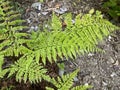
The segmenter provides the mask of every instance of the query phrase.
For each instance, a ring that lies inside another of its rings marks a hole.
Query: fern
[[[62,16],[65,18],[65,22],[67,25],[65,29],[63,31],[61,21],[54,13],[52,18],[51,29],[53,29],[49,31],[43,30],[45,31],[33,32],[30,34],[25,33],[21,33],[18,31],[27,28],[21,24],[25,21],[20,18],[21,17],[19,13],[15,12],[12,8],[14,8],[9,4],[12,2],[5,0],[1,0],[0,3],[0,55],[0,78],[4,78],[6,76],[10,77],[15,76],[15,77],[17,81],[27,83],[25,82],[37,83],[41,81],[43,79],[48,81],[54,84],[58,89],[59,90],[68,90],[71,88],[74,90],[81,88],[83,90],[88,87],[83,87],[79,86],[72,88],[73,80],[78,71],[79,70],[77,70],[71,74],[63,76],[62,75],[62,80],[59,76],[57,82],[54,78],[50,79],[49,75],[46,75],[47,69],[43,66],[46,65],[47,60],[52,63],[53,61],[57,61],[57,59],[59,56],[62,60],[64,56],[68,59],[69,57],[73,59],[76,58],[77,54],[82,54],[90,52],[98,51],[99,49],[95,46],[99,43],[98,42],[104,39],[104,37],[108,36],[111,32],[119,28],[108,21],[102,18],[102,17],[101,13],[97,11],[93,16],[91,13],[89,14],[82,15],[80,14],[75,17],[75,23],[72,23],[72,16],[70,13]],[[4,57],[6,56],[19,57],[19,59],[13,59],[13,64],[5,68],[1,68],[4,63]],[[44,63],[44,65],[43,65],[40,63]]]
[[[1,16],[0,21],[0,42],[1,40],[0,46],[0,50],[1,50],[0,54],[7,56],[14,56],[12,55],[18,56],[19,52],[19,47],[23,45],[22,44],[26,42],[27,41],[23,38],[20,37],[23,37],[28,36],[24,33],[19,33],[18,30],[22,30],[23,28],[27,28],[21,24],[25,21],[23,20],[21,20],[20,15],[20,14],[15,11],[14,12],[12,6],[10,6],[10,2],[5,0],[1,0],[0,3],[0,18]]]
[[[2,67],[4,63],[4,56],[2,55],[0,55],[0,78],[3,78],[4,76],[8,71],[7,69],[3,69]]]
[[[60,78],[59,76],[56,81],[53,77],[52,80],[50,80],[52,84],[54,84],[56,86],[57,90],[86,90],[87,89],[92,87],[90,86],[80,86],[72,87],[73,85],[73,80],[74,78],[77,74],[79,70],[78,68],[77,70],[73,72],[70,74],[64,75]],[[45,88],[48,90],[55,90],[53,88],[47,87]],[[72,88],[73,89],[71,89],[71,88]]]
[[[32,57],[25,57],[27,58],[23,57],[21,58],[17,62],[16,61],[14,65],[13,63],[8,69],[8,73],[9,71],[8,77],[13,76],[15,74],[16,74],[15,77],[16,75],[16,80],[20,82],[22,81],[20,80],[23,80],[25,84],[28,80],[29,81],[32,83],[37,83],[41,81],[43,79],[49,81],[50,77],[47,75],[46,74],[47,70],[45,69],[44,68],[42,65],[38,64],[34,61]]]
[[[104,39],[104,37],[108,36],[111,32],[117,29],[119,29],[120,28],[112,24],[108,21],[102,18],[102,15],[97,11],[95,15],[88,14],[81,16],[82,15],[77,15],[75,19],[75,23],[73,25],[71,24],[67,24],[67,26],[65,30],[63,32],[62,29],[61,29],[56,28],[57,25],[59,28],[62,26],[58,26],[58,19],[60,18],[56,18],[56,16],[54,16],[55,18],[52,20],[55,22],[52,22],[52,30],[51,32],[47,32],[33,33],[31,36],[31,41],[27,43],[27,46],[32,50],[37,62],[39,62],[39,58],[37,57],[41,57],[44,64],[46,63],[46,59],[48,59],[51,63],[53,59],[55,61],[56,61],[58,56],[61,58],[66,57],[68,60],[68,57],[72,58],[72,59],[76,57],[76,54],[83,54],[87,52],[92,52],[97,51],[100,49],[95,46],[99,43],[98,42]],[[66,20],[72,20],[69,14],[69,16],[70,19],[68,19],[68,16]]]
[[[56,17],[55,13],[53,13],[52,18],[52,23],[51,27],[52,25],[52,30],[58,31],[63,29],[62,28],[61,22],[57,16]]]

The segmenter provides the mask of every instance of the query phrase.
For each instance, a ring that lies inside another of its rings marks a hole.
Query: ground
[[[80,72],[79,72],[77,77],[78,79],[79,80],[75,82],[75,85],[83,85],[88,84],[93,86],[93,88],[89,90],[120,90],[120,31],[116,31],[108,37],[107,37],[103,40],[105,41],[99,42],[98,48],[99,47],[105,51],[104,53],[98,52],[100,53],[90,53],[83,55],[79,56],[73,61],[67,61],[65,62],[66,66],[65,69],[65,73],[68,73],[76,69],[76,68],[80,68]],[[61,11],[56,11],[57,14],[61,14],[63,13],[70,12],[74,14],[83,13],[88,13],[89,10],[93,8],[96,10],[102,10],[101,6],[103,2],[103,0],[46,0],[46,3],[42,4],[42,15],[39,16],[37,11],[35,10],[31,10],[31,8],[28,8],[34,3],[32,2],[27,2],[30,0],[25,0],[24,3],[24,4],[19,0],[15,0],[17,1],[21,4],[22,4],[25,10],[25,13],[23,13],[23,18],[28,22],[25,24],[29,26],[29,30],[25,30],[26,32],[30,32],[32,28],[33,29],[36,30],[37,26],[50,18],[51,14],[50,7],[52,11],[53,9],[51,8],[57,8],[57,5],[61,5],[61,8],[65,10]],[[28,90],[42,90],[42,86],[40,89],[39,83],[38,85],[30,85],[28,82],[26,85],[21,83],[21,84],[18,83],[13,80],[9,80],[9,84],[17,85],[16,86],[17,90],[24,90],[22,89]],[[103,12],[104,17],[108,19],[110,18],[104,13]],[[3,82],[3,85],[7,84],[5,83],[7,82]],[[119,23],[114,23],[117,25],[119,25]],[[38,0],[34,1],[35,2]],[[51,67],[54,68],[56,67]],[[44,85],[43,83],[42,85]],[[46,11],[47,10],[49,11]]]

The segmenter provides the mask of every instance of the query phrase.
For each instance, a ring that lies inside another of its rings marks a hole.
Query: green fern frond
[[[46,74],[47,70],[43,68],[43,66],[37,63],[33,60],[33,57],[29,57],[31,56],[27,57],[23,57],[21,58],[16,62],[14,63],[16,64],[12,64],[8,69],[9,70],[8,73],[9,71],[8,77],[15,75],[17,81],[21,82],[23,80],[25,84],[28,80],[29,81],[32,83],[37,83],[41,81],[43,79],[49,81],[50,77],[47,75]]]
[[[73,72],[69,74],[65,75],[64,75],[60,78],[61,77],[57,77],[57,79],[52,78],[52,80],[50,80],[51,83],[56,86],[57,90],[86,90],[90,88],[92,88],[92,86],[86,85],[84,85],[72,87],[74,82],[73,81],[73,80],[79,71],[79,69],[78,69]],[[54,89],[50,87],[46,87],[46,90],[54,90]]]
[[[8,69],[2,69],[4,70],[0,71],[0,79],[3,78],[4,78],[4,77],[8,71]]]
[[[79,70],[79,69],[75,71],[70,74],[64,75],[60,78],[59,76],[56,81],[53,77],[51,81],[50,79],[50,82],[57,87],[57,90],[68,90],[72,87],[73,83],[73,80],[74,78],[77,74]],[[48,90],[49,90],[49,89],[48,88]]]
[[[48,81],[50,81],[50,77],[46,74],[47,70],[39,63],[42,62],[46,65],[46,60],[48,59],[52,64],[53,60],[57,62],[57,57],[60,57],[62,60],[64,56],[68,59],[69,57],[73,59],[76,58],[77,54],[82,54],[90,52],[98,51],[98,48],[95,46],[99,43],[98,42],[102,40],[107,36],[113,31],[120,28],[112,24],[108,21],[102,18],[101,14],[97,11],[95,15],[89,14],[83,15],[77,15],[75,19],[75,23],[73,25],[72,20],[72,16],[69,12],[69,14],[65,16],[65,21],[67,25],[63,32],[62,27],[61,20],[54,14],[53,14],[51,26],[52,30],[47,32],[46,30],[40,32],[34,32],[28,35],[27,33],[21,33],[17,31],[22,29],[26,27],[21,24],[25,21],[20,19],[20,14],[16,12],[12,11],[13,6],[10,6],[10,1],[2,0],[0,2],[0,52],[0,56],[1,62],[0,67],[2,67],[3,62],[3,56],[16,56],[20,58],[21,59],[17,60],[14,64],[9,65],[11,66],[2,70],[2,68],[0,70],[0,77],[2,77],[8,73],[8,77],[15,76],[17,81],[22,82],[22,81],[26,82],[29,81],[32,83],[36,83],[44,79]],[[53,78],[51,81],[58,89],[59,90],[69,90],[72,86],[73,82],[73,78],[74,78],[78,71],[78,69],[71,74],[63,76],[62,75],[62,79],[58,76],[57,81]],[[75,90],[82,87],[78,87],[72,89]],[[23,57],[19,57],[20,54]]]
[[[81,15],[77,15],[75,19],[75,23],[73,24],[69,21],[72,19],[65,19],[69,22],[65,30],[63,31],[58,30],[58,28],[53,26],[55,30],[54,30],[50,32],[42,32],[38,33],[38,32],[31,35],[31,39],[32,39],[27,45],[32,51],[33,49],[33,55],[34,53],[37,62],[39,62],[39,57],[41,57],[44,64],[46,63],[46,59],[48,59],[51,63],[53,59],[55,61],[56,61],[58,56],[61,58],[66,57],[68,60],[68,57],[72,58],[72,59],[76,57],[76,54],[82,54],[90,52],[98,51],[100,49],[95,46],[99,43],[98,42],[104,39],[104,37],[108,36],[111,32],[119,28],[108,21],[102,18],[102,14],[101,16],[100,12],[96,11],[96,14],[92,15],[91,14],[87,14],[82,16]],[[55,25],[58,21],[56,19],[60,20],[59,19],[55,17],[58,17],[54,15],[53,20],[57,22],[54,22]],[[72,17],[71,16],[69,13],[68,18]],[[58,25],[57,26],[60,28]],[[52,23],[53,25],[53,22]]]
[[[73,27],[73,23],[72,20],[73,22],[72,15],[71,13],[68,13],[62,16],[65,17],[65,21],[64,21],[67,25],[66,30],[71,30],[72,25]]]
[[[2,66],[4,62],[4,56],[2,55],[0,55],[0,73],[2,70]]]
[[[0,55],[0,79],[4,77],[4,75],[9,71],[7,69],[3,69],[2,67],[4,62],[4,56],[2,55]]]
[[[19,50],[20,52],[19,48],[22,44],[26,42],[26,39],[22,37],[26,37],[28,35],[24,33],[19,33],[18,30],[22,30],[22,29],[27,27],[22,25],[22,24],[24,21],[25,20],[21,20],[21,16],[18,12],[14,11],[13,12],[13,7],[9,4],[11,3],[10,1],[2,0],[0,2],[0,18],[1,16],[0,21],[0,41],[3,41],[0,44],[0,51],[1,51],[0,53],[7,56],[14,56],[12,55],[18,56],[19,52],[20,54]]]
[[[52,24],[52,31],[61,31],[62,29],[62,25],[60,20],[55,14],[54,12],[52,16],[52,21],[51,26]]]

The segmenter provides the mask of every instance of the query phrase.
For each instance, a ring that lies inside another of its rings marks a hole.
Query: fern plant
[[[21,16],[20,14],[13,10],[13,7],[11,6],[11,2],[7,0],[8,1],[4,0],[0,0],[0,69],[1,67],[0,72],[0,77],[2,78],[8,71],[8,69],[2,69],[2,65],[4,64],[4,57],[9,56],[15,57],[13,56],[19,57],[20,54],[24,54],[20,52],[23,51],[21,52],[25,51],[27,49],[23,44],[28,40],[24,38],[28,35],[25,33],[19,33],[18,30],[22,30],[22,29],[27,27],[22,25],[22,23],[25,21],[20,18]]]
[[[89,52],[99,51],[99,48],[96,47],[97,43],[105,38],[104,37],[108,36],[111,32],[119,28],[103,18],[100,12],[98,11],[97,10],[95,14],[90,13],[84,15],[80,14],[75,17],[75,23],[72,23],[72,16],[70,13],[65,15],[66,28],[63,31],[61,21],[54,13],[53,15],[51,25],[51,30],[49,31],[45,30],[36,32],[32,32],[31,34],[24,33],[20,33],[19,30],[21,30],[26,27],[21,24],[25,21],[21,20],[20,16],[17,12],[13,11],[12,6],[10,6],[10,1],[5,0],[1,0],[0,3],[0,55],[0,78],[4,78],[15,77],[17,82],[18,81],[20,82],[24,81],[24,83],[29,82],[34,83],[39,82],[43,79],[46,80],[50,82],[50,79],[52,82],[50,83],[56,84],[56,86],[59,90],[63,90],[65,88],[68,90],[72,85],[73,77],[77,74],[78,70],[72,73],[73,74],[66,75],[62,77],[63,79],[58,78],[59,83],[56,83],[56,79],[51,79],[51,77],[45,73],[48,71],[44,66],[46,65],[47,60],[52,63],[57,61],[58,57],[62,59],[65,57],[68,59],[69,57],[73,59],[77,57],[77,54],[83,54]],[[4,61],[6,56],[17,57],[17,60],[16,58],[14,59],[13,57],[13,61],[12,64],[7,67],[3,68]],[[78,86],[73,88],[72,89],[72,90],[76,90],[82,86]],[[68,87],[64,85],[68,84]],[[83,90],[85,89],[80,89]]]
[[[76,76],[79,71],[79,69],[76,70],[70,74],[64,75],[60,78],[59,76],[56,81],[53,77],[50,81],[51,83],[55,85],[57,90],[85,90],[89,88],[93,88],[92,87],[88,85],[89,86],[83,85],[85,86],[80,86],[72,87],[73,85],[73,80],[75,76]],[[53,88],[47,87],[45,88],[48,90],[55,90]]]
[[[72,58],[72,59],[76,57],[76,54],[83,54],[86,52],[90,52],[99,51],[99,48],[96,47],[99,41],[103,40],[104,37],[109,35],[110,33],[111,32],[119,28],[108,21],[102,18],[102,15],[97,11],[95,15],[87,14],[83,16],[79,15],[76,16],[75,20],[75,24],[72,24],[72,22],[68,21],[67,20],[71,20],[71,16],[69,13],[67,16],[68,19],[66,19],[67,27],[66,27],[64,31],[62,31],[62,30],[59,18],[57,16],[53,15],[54,18],[52,20],[52,30],[49,32],[42,32],[38,33],[34,32],[31,36],[30,35],[31,41],[27,43],[27,45],[32,52],[34,56],[35,57],[37,62],[41,61],[40,60],[39,58],[41,57],[42,58],[41,60],[45,65],[47,59],[51,62],[53,61],[51,60],[57,61],[57,57],[58,55],[61,59],[64,57],[66,57],[68,60],[68,57]]]
[[[1,0],[0,3],[0,18],[1,16],[0,21],[0,42],[1,40],[0,47],[0,51],[1,49],[0,53],[1,55],[10,56],[14,56],[12,55],[18,56],[18,52],[19,52],[18,48],[23,46],[22,44],[26,42],[26,39],[20,37],[28,36],[25,34],[27,33],[19,33],[18,30],[21,30],[26,27],[21,24],[25,21],[23,20],[21,20],[20,15],[20,14],[13,10],[12,11],[12,6],[10,6],[10,2],[5,0]]]
[[[28,60],[24,59],[26,58],[21,57],[19,61],[18,59],[17,63],[16,61],[15,64],[11,65],[8,72],[9,72],[8,77],[13,76],[11,75],[16,74],[15,77],[16,75],[16,80],[20,82],[22,81],[20,80],[23,80],[25,84],[28,80],[29,81],[32,83],[40,82],[42,79],[49,81],[50,77],[47,75],[46,74],[47,70],[41,65],[40,65],[34,61],[33,60],[32,56],[31,58],[30,56]]]
[[[104,2],[103,7],[106,11],[106,13],[108,13],[113,19],[118,20],[118,19],[120,16],[120,1],[118,0],[109,0],[106,2]]]

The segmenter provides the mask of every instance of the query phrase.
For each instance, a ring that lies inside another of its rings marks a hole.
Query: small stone
[[[63,7],[59,9],[63,12],[66,12],[67,10],[67,8],[65,7]]]
[[[30,19],[27,19],[27,23],[31,23]]]
[[[69,65],[70,68],[74,67],[72,66],[74,65]]]
[[[113,64],[117,66],[119,65],[119,61],[118,60]]]
[[[83,85],[87,86],[90,84],[86,83]]]
[[[107,83],[103,81],[102,84],[105,86],[109,85]]]
[[[114,71],[110,76],[112,77],[117,76],[117,75]]]
[[[95,77],[95,75],[92,75],[93,80]]]
[[[47,15],[49,13],[47,12],[42,12],[43,15]]]
[[[112,37],[110,35],[108,38],[108,41],[111,41]]]
[[[31,26],[30,29],[33,30],[34,28],[34,26]]]
[[[37,3],[34,3],[30,6],[33,8],[38,9],[36,10],[41,10],[41,5],[43,5],[39,2],[35,2]]]
[[[37,31],[38,30],[38,26],[35,26],[34,29],[34,31]]]
[[[113,64],[115,61],[111,56],[107,61],[108,64]]]
[[[110,59],[111,63],[114,63],[115,62],[113,58],[111,57]]]
[[[89,53],[88,56],[93,56],[94,54],[93,53]]]
[[[42,13],[38,13],[38,16],[42,15],[40,14]]]
[[[74,81],[76,82],[80,80],[76,77],[74,77]]]
[[[61,14],[65,13],[67,10],[67,8],[65,7],[61,7],[60,9],[56,9],[54,10],[56,13]]]
[[[34,26],[31,26],[29,30],[27,31],[28,33],[32,32],[33,29],[34,31]]]
[[[62,76],[63,76],[64,72],[64,70],[59,69],[59,75]]]

